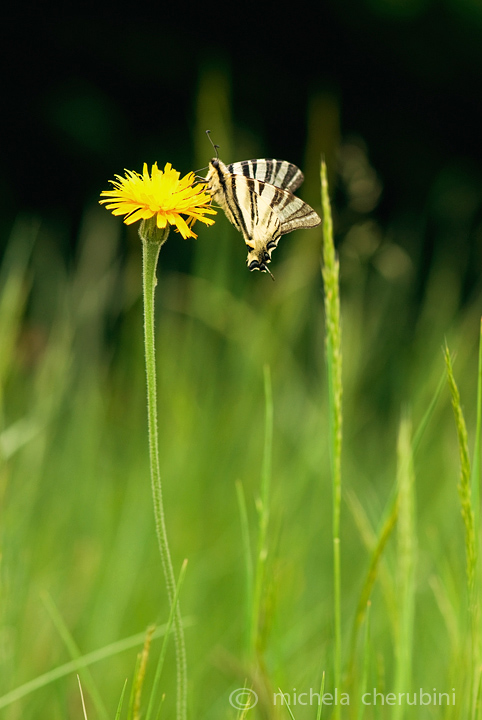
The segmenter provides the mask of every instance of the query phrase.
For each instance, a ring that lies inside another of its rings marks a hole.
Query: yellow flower
[[[114,189],[101,192],[105,199],[98,201],[106,205],[106,209],[111,210],[114,215],[125,215],[124,223],[128,224],[156,217],[157,228],[164,229],[168,225],[174,225],[184,238],[197,237],[190,229],[197,219],[209,226],[215,221],[203,215],[217,213],[210,205],[211,198],[204,190],[202,185],[194,185],[195,177],[192,171],[180,180],[180,173],[173,169],[171,163],[166,163],[164,171],[159,170],[156,163],[152,166],[151,175],[145,162],[142,175],[126,169],[126,177],[116,175],[117,181],[111,181]],[[185,220],[181,215],[187,216]]]

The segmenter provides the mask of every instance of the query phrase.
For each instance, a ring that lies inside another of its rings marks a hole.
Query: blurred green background
[[[206,166],[212,152],[204,131],[209,128],[225,162],[272,155],[299,164],[307,177],[298,194],[320,211],[319,167],[321,154],[327,159],[341,272],[345,415],[342,524],[343,662],[348,665],[352,624],[371,552],[395,486],[398,424],[403,413],[419,428],[444,371],[441,348],[446,337],[456,356],[455,368],[473,447],[479,321],[481,310],[482,202],[482,10],[476,0],[374,0],[278,6],[247,1],[240,7],[156,4],[77,7],[24,5],[6,10],[2,30],[2,92],[0,175],[0,480],[1,526],[0,697],[71,659],[44,599],[50,596],[83,654],[167,620],[168,609],[155,538],[149,485],[142,334],[141,251],[136,228],[127,228],[97,205],[99,194],[123,168],[140,171],[144,162],[171,163],[183,174]],[[245,572],[235,482],[244,487],[253,547],[264,441],[263,366],[271,368],[274,409],[273,469],[268,570],[263,595],[262,657],[267,687],[317,691],[323,669],[332,688],[333,638],[331,506],[320,229],[287,235],[276,250],[271,267],[277,280],[246,270],[244,241],[219,212],[213,229],[197,225],[198,239],[185,241],[173,233],[161,254],[157,307],[161,464],[171,548],[176,569],[189,557],[181,603],[186,616],[191,717],[236,717],[227,696],[250,676],[245,657]],[[458,453],[449,395],[443,389],[415,455],[417,571],[412,687],[456,691],[461,703],[443,717],[463,717],[466,667],[466,619],[464,535],[457,497]],[[369,687],[392,688],[400,611],[396,585],[397,545],[391,538],[372,597]],[[7,719],[82,717],[74,672],[0,709]],[[90,666],[108,717],[113,717],[125,677],[133,678],[136,648]],[[163,713],[172,713],[175,677],[171,653],[162,685],[167,697]],[[387,707],[366,710],[366,717],[393,717]],[[86,690],[89,718],[103,715]],[[363,650],[356,648],[356,677],[362,677]],[[313,707],[296,709],[296,718],[317,716]],[[258,709],[262,718],[274,710],[267,705]],[[430,707],[422,717],[442,716]]]

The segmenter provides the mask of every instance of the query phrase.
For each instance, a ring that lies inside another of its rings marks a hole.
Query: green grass
[[[185,242],[173,233],[161,254],[156,309],[160,460],[168,534],[176,578],[186,557],[189,561],[180,593],[185,626],[189,687],[189,718],[289,717],[288,707],[273,707],[273,694],[282,688],[295,719],[317,718],[319,707],[298,702],[300,692],[346,693],[351,703],[336,710],[342,718],[477,718],[480,656],[478,621],[480,530],[476,502],[480,480],[480,370],[478,344],[480,302],[457,312],[457,286],[441,268],[431,276],[416,324],[410,328],[411,276],[394,279],[375,271],[370,258],[340,244],[343,414],[343,450],[339,420],[335,420],[333,342],[325,350],[326,328],[340,341],[336,315],[326,318],[320,265],[322,229],[284,237],[273,259],[276,281],[245,270],[243,240],[219,217],[213,229],[200,229],[196,242]],[[86,213],[76,265],[67,272],[48,230],[23,221],[13,232],[0,277],[0,500],[1,506],[0,713],[6,719],[84,717],[76,672],[80,674],[88,718],[146,716],[171,717],[176,707],[176,677],[173,645],[159,641],[170,615],[158,552],[150,491],[142,328],[140,240],[128,234],[124,262],[120,264],[120,224],[99,208]],[[364,705],[361,697],[375,688],[380,693],[455,693],[455,706]],[[247,711],[229,706],[230,693],[245,686],[257,692],[258,706]],[[175,268],[176,253],[193,255],[192,271],[164,267],[164,252]],[[453,367],[447,354],[449,384],[442,387],[444,337],[457,357]],[[323,705],[321,718],[336,717],[335,706]],[[147,627],[161,625],[144,647]]]

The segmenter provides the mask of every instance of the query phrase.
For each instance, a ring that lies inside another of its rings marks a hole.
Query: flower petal
[[[155,216],[157,228],[165,228],[167,224],[174,225],[184,238],[196,237],[190,227],[198,220],[206,225],[214,224],[214,220],[204,216],[216,214],[216,210],[211,207],[211,198],[205,190],[205,183],[195,183],[195,176],[192,171],[182,178],[168,161],[162,170],[158,169],[157,162],[152,165],[150,173],[146,162],[143,166],[142,175],[134,171],[125,170],[125,176],[115,175],[116,179],[111,181],[112,189],[101,191],[101,203],[116,216],[124,215],[124,223],[129,225]]]

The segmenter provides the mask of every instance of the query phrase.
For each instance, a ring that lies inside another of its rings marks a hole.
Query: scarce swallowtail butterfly
[[[280,236],[299,228],[311,228],[320,224],[321,219],[311,207],[292,193],[301,185],[304,178],[303,173],[294,165],[286,161],[269,158],[248,160],[226,165],[218,157],[211,159],[205,180],[208,191],[213,199],[224,211],[228,219],[242,234],[248,248],[247,263],[249,270],[257,270],[271,274],[268,268],[273,250],[277,247]]]

